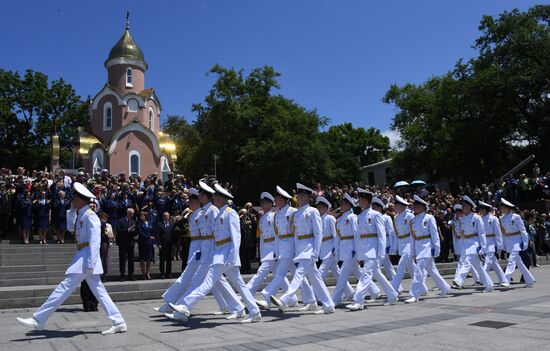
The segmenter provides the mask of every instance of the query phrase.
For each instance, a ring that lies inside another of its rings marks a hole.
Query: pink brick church
[[[176,147],[168,135],[161,132],[160,127],[161,104],[153,88],[145,89],[145,73],[148,67],[141,49],[136,44],[129,31],[128,20],[125,32],[111,50],[104,64],[108,74],[108,81],[91,101],[89,111],[90,121],[89,128],[79,128],[80,140],[79,150],[85,170],[91,173],[106,169],[112,174],[121,174],[146,176],[156,173],[165,178],[172,169],[176,158]]]

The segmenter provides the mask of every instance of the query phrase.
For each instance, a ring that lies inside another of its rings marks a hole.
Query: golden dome
[[[105,63],[106,65],[110,60],[115,59],[122,58],[130,60],[135,60],[141,62],[147,69],[147,64],[145,61],[143,53],[141,49],[137,45],[131,35],[129,31],[129,23],[127,17],[126,28],[124,33],[117,43],[113,46]]]

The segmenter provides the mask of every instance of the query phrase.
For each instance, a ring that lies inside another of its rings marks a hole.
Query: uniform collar
[[[278,208],[277,211],[282,211],[288,209],[290,205],[287,203],[286,205],[281,208]]]
[[[224,212],[227,207],[228,209],[228,204],[226,204],[220,208],[219,211],[220,213]]]
[[[77,215],[83,213],[84,213],[89,209],[89,205],[86,205],[84,206],[78,210],[77,211]]]
[[[209,207],[213,204],[210,202],[206,203],[203,207],[202,205],[202,209],[206,209],[211,208]]]

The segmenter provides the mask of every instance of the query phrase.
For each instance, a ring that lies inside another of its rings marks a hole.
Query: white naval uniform
[[[508,284],[517,265],[523,275],[525,283],[528,285],[533,285],[535,281],[533,276],[524,264],[519,254],[520,251],[527,249],[529,241],[527,232],[523,221],[519,215],[511,212],[510,213],[501,217],[500,220],[503,238],[504,240],[504,248],[509,254],[508,262],[505,273]]]
[[[410,296],[417,298],[425,292],[425,279],[427,273],[433,279],[437,287],[443,295],[447,294],[450,290],[449,284],[443,279],[434,263],[434,257],[440,256],[440,241],[435,218],[431,215],[424,212],[415,216],[410,222],[410,226],[412,239],[411,246],[411,256],[416,259],[416,265],[409,293]]]
[[[412,278],[414,274],[416,265],[411,254],[411,239],[410,224],[414,216],[408,209],[406,209],[394,217],[394,229],[397,240],[397,253],[400,255],[400,259],[398,263],[396,274],[391,283],[397,292],[399,288],[405,273],[408,270],[410,277]],[[426,293],[428,290],[424,280],[424,289]]]
[[[338,265],[338,261],[340,261],[337,254],[336,245],[338,243],[337,224],[337,219],[333,216],[327,213],[321,216],[323,223],[323,238],[320,251],[319,258],[322,262],[318,268],[324,281],[328,276],[329,268],[336,281],[340,280],[341,269]],[[354,291],[348,281],[343,292],[344,297],[349,298],[353,297]],[[340,301],[341,297],[337,300]],[[333,295],[333,301],[334,299],[334,293]],[[336,300],[334,304],[337,304]],[[356,275],[358,278],[359,274]]]
[[[348,280],[351,272],[359,279],[361,275],[359,266],[355,257],[356,253],[354,240],[357,229],[357,215],[355,215],[351,209],[339,217],[336,223],[336,228],[337,234],[334,238],[335,251],[336,261],[342,261],[342,264],[339,276],[332,296],[333,300],[336,305],[340,304],[344,295],[353,296],[354,292]]]
[[[307,204],[298,208],[291,219],[291,233],[294,234],[295,246],[295,254],[294,261],[298,264],[288,290],[282,295],[280,299],[284,305],[288,305],[295,293],[301,285],[306,275],[310,278],[311,283],[315,296],[321,303],[326,311],[334,308],[334,303],[316,265],[320,250],[323,236],[323,227],[321,217],[317,209]]]
[[[261,264],[256,274],[248,281],[247,286],[253,296],[255,294],[262,283],[263,283],[269,272],[275,273],[279,263],[277,260],[277,237],[274,228],[274,211],[269,211],[261,216],[258,225],[260,260]],[[283,280],[283,290],[287,291],[289,283],[286,276]]]
[[[395,234],[392,217],[386,214],[382,214],[384,225],[386,232],[386,255],[380,261],[381,268],[383,268],[389,281],[391,281],[394,279],[396,272],[391,262],[389,255],[397,251],[397,240]],[[400,286],[396,291],[401,291],[402,289]]]
[[[501,284],[507,283],[504,273],[495,255],[495,252],[501,252],[502,248],[502,235],[498,218],[490,213],[485,214],[482,218],[484,225],[486,237],[486,246],[485,255],[486,253],[484,268],[488,273],[492,269],[494,270]]]
[[[44,304],[37,309],[33,316],[39,326],[44,326],[51,315],[72,293],[80,284],[84,279],[88,284],[90,289],[114,325],[125,323],[124,319],[108,294],[100,279],[103,270],[99,252],[101,241],[101,223],[95,212],[86,205],[77,211],[76,222],[68,222],[69,226],[75,229],[75,239],[77,243],[77,250],[68,268],[65,273],[65,278],[55,289]]]
[[[466,256],[463,253],[463,249],[461,233],[461,228],[460,219],[455,217],[449,223],[451,227],[453,235],[453,246],[455,255],[459,258],[456,269],[455,270],[455,274],[453,279],[456,280],[462,267],[463,267]],[[476,283],[480,280],[479,274],[474,266],[470,266],[471,268],[471,273]]]
[[[487,271],[483,269],[479,256],[479,255],[484,253],[486,249],[486,241],[484,224],[481,218],[478,214],[472,212],[467,215],[463,216],[460,220],[462,247],[462,254],[465,256],[464,263],[460,269],[455,281],[460,285],[462,285],[472,266],[478,271],[482,283],[487,290],[492,290],[494,285]]]
[[[273,278],[271,281],[261,292],[269,306],[270,304],[270,296],[275,295],[280,288],[285,288],[285,279],[289,271],[294,274],[296,267],[293,261],[295,254],[295,243],[294,236],[291,232],[290,222],[293,215],[297,210],[287,204],[284,207],[276,209],[274,217],[275,231],[277,238],[277,259],[279,263]],[[306,278],[304,278],[300,287],[301,291],[302,302],[305,304],[315,303],[316,299],[311,286]],[[298,302],[295,294],[290,300],[290,303]]]
[[[367,291],[371,290],[372,297],[372,290],[379,291],[378,287],[372,282],[372,278],[376,279],[381,285],[389,301],[396,301],[398,298],[398,294],[380,270],[380,260],[384,258],[386,254],[386,232],[383,218],[381,213],[376,211],[371,208],[367,208],[357,216],[358,224],[358,229],[355,235],[355,243],[356,257],[357,261],[364,261],[364,264],[354,297],[355,303],[363,305]]]
[[[207,295],[222,278],[224,273],[238,290],[250,314],[253,315],[259,313],[258,307],[240,274],[239,268],[241,264],[239,253],[241,241],[240,221],[237,213],[226,204],[220,208],[218,213],[214,220],[213,231],[215,239],[212,253],[213,261],[201,285],[184,298],[179,300],[177,304],[184,304],[190,311],[195,304]]]
[[[214,228],[216,224],[215,220],[219,213],[219,210],[209,202],[201,208],[200,214],[197,217],[200,237],[200,257],[199,264],[191,281],[191,286],[187,288],[184,294],[177,297],[176,304],[180,304],[185,298],[200,286],[205,280],[213,261],[214,237]],[[219,306],[221,311],[228,310],[232,313],[244,310],[244,306],[234,291],[229,284],[223,275],[219,280],[216,280],[211,290]]]

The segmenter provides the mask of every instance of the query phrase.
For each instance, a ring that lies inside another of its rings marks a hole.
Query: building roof
[[[391,158],[389,159],[388,159],[375,163],[361,167],[362,169],[362,170],[366,171],[374,169],[390,167],[393,159]]]

